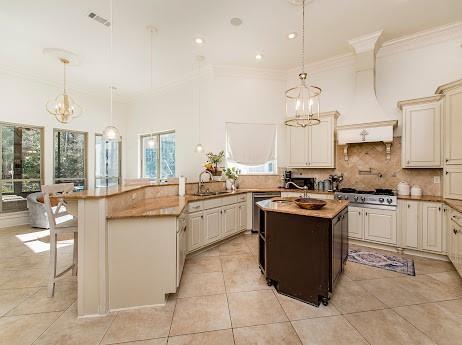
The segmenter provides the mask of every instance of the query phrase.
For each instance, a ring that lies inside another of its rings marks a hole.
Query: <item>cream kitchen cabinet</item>
[[[204,211],[204,243],[207,244],[217,241],[220,237],[222,232],[222,218],[221,216],[224,211],[220,208],[215,208],[208,210]]]
[[[389,210],[370,208],[366,208],[349,206],[348,210],[349,222],[348,234],[349,238],[394,245],[397,243],[397,218],[395,210]]]
[[[237,224],[238,220],[238,215],[236,211],[236,206],[234,205],[229,205],[231,206],[226,206],[221,210],[222,220],[222,226],[223,236],[226,236],[231,235],[236,232],[237,232],[238,228]]]
[[[247,209],[246,202],[241,202],[236,206],[237,220],[238,218],[237,225],[237,231],[239,231],[246,230],[247,226]]]
[[[462,276],[462,214],[450,208],[449,218],[448,241],[448,256],[449,258],[460,275]]]
[[[402,145],[402,167],[407,168],[438,168],[442,167],[442,161],[441,157],[442,151],[442,143],[441,134],[442,130],[441,109],[441,95],[437,95],[430,97],[406,101],[402,101],[398,103],[403,113],[401,147]]]
[[[400,200],[398,204],[400,217],[399,234],[400,239],[398,245],[403,248],[407,248],[416,250],[432,252],[442,254],[446,252],[446,235],[444,217],[444,207],[442,203],[438,202],[415,201],[409,200]]]
[[[444,194],[445,198],[462,200],[462,165],[445,165],[443,178],[443,182]],[[460,135],[462,138],[462,131]]]
[[[204,241],[204,217],[202,212],[190,213],[188,217],[187,238],[187,246],[188,252],[199,248],[203,245]]]
[[[339,112],[330,112],[328,113],[322,113],[320,117],[321,123],[318,125],[302,128],[298,127],[288,127],[288,167],[297,168],[335,168],[335,134],[336,120],[339,115]]]

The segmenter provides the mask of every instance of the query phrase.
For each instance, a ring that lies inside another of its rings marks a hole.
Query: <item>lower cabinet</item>
[[[390,244],[396,244],[397,232],[397,224],[396,211],[376,209],[364,209],[364,239],[367,240],[385,243]]]
[[[400,247],[433,252],[438,253],[442,253],[446,252],[446,234],[444,230],[445,223],[444,218],[445,214],[443,205],[439,202],[429,202],[405,200],[401,200],[398,204],[400,216],[400,239],[398,244]]]
[[[462,165],[445,165],[443,179],[444,190],[444,194],[445,198],[454,199],[462,199]]]
[[[449,258],[460,275],[462,276],[462,214],[453,210],[449,211],[448,228],[448,256]]]
[[[390,244],[396,244],[397,232],[397,224],[396,211],[392,210],[387,210],[368,208],[354,207],[350,206],[348,209],[348,237],[350,238],[383,243]]]
[[[246,201],[242,202],[237,197],[235,202],[230,201],[228,196],[228,200],[223,202],[224,206],[216,207],[221,204],[219,200],[211,199],[216,201],[203,204],[205,210],[188,214],[187,244],[187,252],[191,252],[239,232],[247,229],[247,205]],[[201,209],[201,204],[197,207]]]

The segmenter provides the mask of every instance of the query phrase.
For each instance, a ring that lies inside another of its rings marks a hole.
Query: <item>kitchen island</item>
[[[307,210],[299,208],[291,199],[274,198],[256,203],[260,209],[259,251],[259,266],[269,285],[274,285],[278,292],[316,306],[322,303],[327,306],[329,299],[329,294],[332,294],[337,281],[343,271],[348,254],[348,201],[326,200],[326,204],[321,210]]]

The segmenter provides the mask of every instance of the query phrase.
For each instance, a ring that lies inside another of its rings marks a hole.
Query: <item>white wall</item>
[[[0,106],[0,122],[5,122],[40,126],[44,127],[44,169],[43,174],[45,183],[52,183],[53,179],[53,128],[60,128],[88,132],[88,182],[90,187],[94,187],[95,139],[95,133],[101,133],[110,120],[109,109],[109,97],[94,96],[70,90],[69,92],[75,100],[84,109],[80,118],[75,119],[70,123],[65,125],[61,124],[44,110],[46,103],[63,91],[60,87],[37,81],[9,73],[0,72],[0,88],[2,92]],[[124,137],[125,122],[128,106],[117,102],[114,107],[114,122],[122,131]]]
[[[203,74],[200,79],[201,89],[201,113],[200,128],[201,136],[200,141],[204,147],[204,154],[197,154],[193,150],[199,141],[198,134],[198,122],[197,99],[198,79],[193,79],[159,93],[144,97],[135,103],[131,109],[132,119],[128,127],[127,140],[127,178],[133,178],[138,177],[139,169],[139,150],[138,139],[140,134],[175,129],[176,133],[176,146],[177,174],[186,176],[190,180],[196,181],[206,159],[205,153],[210,151],[217,152],[225,148],[225,122],[268,123],[282,124],[284,116],[284,105],[280,98],[285,88],[285,79],[283,74],[262,77],[248,75],[238,75],[234,72],[226,73],[221,68]]]

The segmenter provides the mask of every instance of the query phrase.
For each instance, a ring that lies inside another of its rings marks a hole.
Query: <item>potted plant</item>
[[[239,170],[234,167],[230,168],[226,168],[224,171],[224,174],[226,178],[226,189],[229,190],[235,189],[236,185],[236,181],[238,178]]]
[[[204,166],[207,170],[211,172],[213,176],[221,176],[222,173],[218,166],[223,160],[225,155],[223,150],[216,154],[215,154],[211,152],[207,153],[207,158],[208,160]]]

